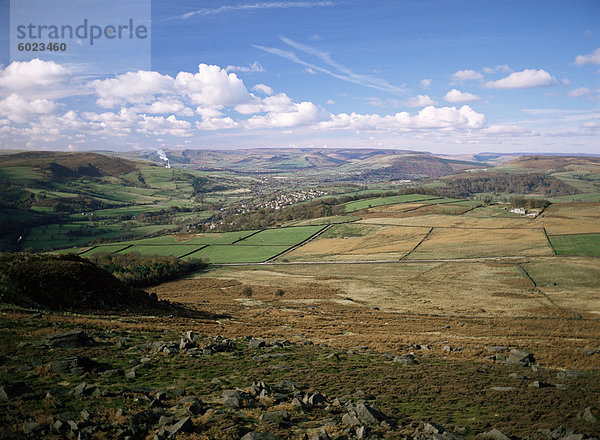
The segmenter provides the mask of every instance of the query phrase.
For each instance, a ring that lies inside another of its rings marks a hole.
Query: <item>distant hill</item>
[[[65,179],[87,177],[95,177],[116,176],[128,173],[136,169],[136,164],[132,161],[118,157],[95,153],[85,152],[78,152],[70,153],[37,151],[35,152],[25,152],[2,156],[0,163],[0,168],[19,167],[26,167],[38,172],[49,178],[56,179]]]
[[[505,163],[506,166],[543,170],[550,172],[577,171],[581,171],[589,167],[596,169],[596,173],[600,167],[600,157],[559,156],[523,156]]]

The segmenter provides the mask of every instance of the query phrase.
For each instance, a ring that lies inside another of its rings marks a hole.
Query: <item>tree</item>
[[[253,289],[249,286],[245,286],[242,291],[243,295],[248,298],[251,298],[253,294]]]

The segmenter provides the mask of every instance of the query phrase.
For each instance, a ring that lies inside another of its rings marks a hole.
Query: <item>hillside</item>
[[[0,168],[24,167],[35,173],[45,177],[56,179],[92,177],[118,176],[135,170],[136,164],[129,160],[96,153],[79,153],[45,152],[35,151],[37,152],[25,152],[4,156],[0,164]]]
[[[580,171],[591,170],[595,170],[596,173],[600,171],[600,158],[596,157],[557,156],[537,156],[523,156],[505,163],[505,166],[541,170],[548,172]]]

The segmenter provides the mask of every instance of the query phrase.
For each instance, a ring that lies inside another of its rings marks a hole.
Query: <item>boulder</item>
[[[277,411],[271,411],[266,413],[262,413],[259,417],[259,421],[264,422],[278,422],[285,421],[289,420],[289,415],[287,411],[285,410],[279,410]]]
[[[409,365],[418,364],[418,362],[412,354],[402,354],[404,355],[395,356],[393,360],[393,362],[400,363],[405,365]]]
[[[240,439],[241,440],[276,440],[276,438],[272,435],[268,433],[256,432],[249,432]]]
[[[193,431],[194,425],[190,418],[191,417],[184,417],[174,424],[169,427],[168,430],[169,436],[174,436],[181,433],[188,433]]]
[[[359,403],[356,407],[355,411],[358,418],[363,424],[368,425],[377,425],[386,418],[383,415],[378,409],[374,408],[369,405],[365,403]]]
[[[55,373],[67,373],[82,374],[91,370],[96,363],[87,357],[81,356],[73,356],[58,360],[53,361],[48,364],[49,371]]]
[[[597,408],[592,406],[588,406],[590,407],[585,408],[582,412],[578,414],[578,419],[582,420],[589,423],[598,423],[600,419],[600,410]]]
[[[60,333],[47,336],[44,341],[45,345],[51,348],[76,348],[85,347],[93,345],[93,341],[85,332],[76,330]]]
[[[523,350],[514,349],[511,350],[507,359],[506,358],[506,363],[510,364],[528,366],[536,363],[533,353]]]

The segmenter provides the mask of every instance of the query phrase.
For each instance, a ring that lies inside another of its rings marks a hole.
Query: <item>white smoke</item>
[[[169,160],[166,155],[166,154],[162,149],[158,149],[157,152],[158,155],[161,160],[166,161],[168,162]]]

